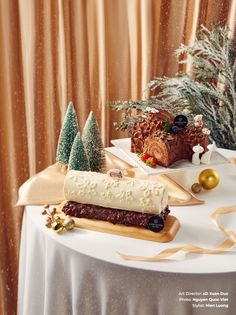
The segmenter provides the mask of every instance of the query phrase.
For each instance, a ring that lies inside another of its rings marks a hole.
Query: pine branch
[[[122,120],[120,124],[117,123],[117,128],[123,130],[133,126],[136,120],[143,119],[144,111],[147,106],[156,108],[161,107],[173,113],[179,112],[188,109],[191,116],[198,114],[203,114],[206,124],[211,131],[211,136],[216,142],[218,146],[234,149],[236,149],[236,41],[231,41],[228,36],[229,30],[227,26],[222,27],[218,25],[214,26],[211,30],[202,25],[192,46],[180,45],[176,52],[177,57],[187,56],[188,57],[178,63],[185,64],[191,60],[193,68],[193,74],[190,78],[189,74],[178,73],[176,77],[171,78],[165,77],[159,77],[155,78],[147,84],[147,89],[158,92],[155,96],[146,100],[134,102],[133,101],[113,103],[113,109],[118,111],[123,110]],[[137,115],[133,116],[132,108],[137,110]]]

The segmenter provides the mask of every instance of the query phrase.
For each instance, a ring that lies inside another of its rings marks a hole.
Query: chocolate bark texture
[[[151,156],[156,158],[158,164],[167,167],[180,160],[187,159],[191,160],[193,152],[192,150],[193,146],[199,144],[203,147],[205,152],[209,143],[208,136],[202,132],[202,128],[196,127],[192,124],[190,124],[186,127],[180,130],[177,134],[166,132],[163,130],[165,122],[163,118],[167,118],[167,114],[163,115],[162,111],[156,114],[149,113],[146,119],[135,124],[131,135],[131,152],[137,153],[142,152],[146,153]],[[172,123],[173,121],[173,116],[169,115],[168,117]]]
[[[62,210],[65,214],[79,218],[83,218],[100,220],[107,221],[114,224],[119,224],[129,226],[135,226],[139,227],[148,228],[148,223],[150,218],[157,215],[156,214],[144,213],[137,212],[133,211],[120,210],[120,209],[107,208],[99,206],[86,204],[76,203],[78,202],[67,201]],[[165,221],[170,211],[167,206],[160,214],[164,221]]]

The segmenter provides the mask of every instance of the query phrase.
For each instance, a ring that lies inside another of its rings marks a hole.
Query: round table
[[[23,222],[20,256],[18,306],[18,314],[45,314],[77,314],[88,315],[92,314],[127,315],[154,315],[224,314],[231,315],[235,314],[236,304],[235,298],[236,286],[236,254],[235,247],[225,254],[209,255],[201,255],[195,254],[187,255],[186,259],[156,262],[146,262],[126,261],[119,257],[117,251],[131,255],[151,256],[166,248],[189,244],[201,246],[205,248],[213,248],[225,239],[224,235],[218,231],[210,218],[210,214],[221,206],[228,206],[236,204],[235,186],[236,180],[236,166],[229,164],[215,167],[221,177],[221,182],[217,189],[203,192],[200,197],[205,200],[205,204],[196,206],[171,207],[171,213],[179,219],[181,226],[174,240],[168,243],[159,243],[85,230],[76,229],[67,233],[57,234],[45,227],[44,222],[45,218],[41,214],[41,206],[26,206]],[[172,177],[188,185],[196,180],[199,170],[175,173]],[[220,220],[220,224],[236,231],[236,213],[231,213],[223,216]],[[236,152],[221,150],[227,156],[236,157]]]

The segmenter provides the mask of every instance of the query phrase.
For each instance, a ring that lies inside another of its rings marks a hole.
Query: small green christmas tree
[[[84,147],[80,134],[80,132],[78,132],[74,140],[71,151],[69,160],[69,164],[68,166],[70,170],[89,171],[90,169],[88,160]]]
[[[105,154],[103,144],[101,138],[97,121],[94,115],[91,111],[88,117],[83,131],[82,138],[85,150],[87,154],[90,167],[90,170],[96,172],[100,172],[104,171],[105,167]]]
[[[75,138],[79,129],[78,127],[78,123],[76,113],[72,102],[70,102],[68,106],[67,110],[61,130],[58,142],[56,157],[56,161],[62,164],[68,164],[69,159],[72,146]]]

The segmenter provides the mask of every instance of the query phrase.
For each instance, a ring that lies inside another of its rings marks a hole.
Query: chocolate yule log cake
[[[131,133],[131,152],[138,153],[144,153],[151,157],[155,158],[157,164],[167,167],[177,161],[185,159],[191,160],[193,152],[192,148],[198,144],[203,147],[205,153],[209,142],[208,138],[209,132],[208,128],[204,128],[202,121],[194,123],[188,123],[187,117],[183,115],[178,115],[175,117],[163,109],[158,109],[147,113],[146,119],[136,122]]]
[[[83,218],[106,221],[115,224],[145,228],[155,232],[159,232],[163,228],[169,212],[168,205],[168,192],[166,186],[157,182],[137,179],[127,177],[119,176],[114,172],[109,172],[109,174],[105,174],[93,172],[88,172],[76,171],[70,170],[66,176],[64,184],[64,191],[66,202],[62,210],[65,214],[79,218]]]

